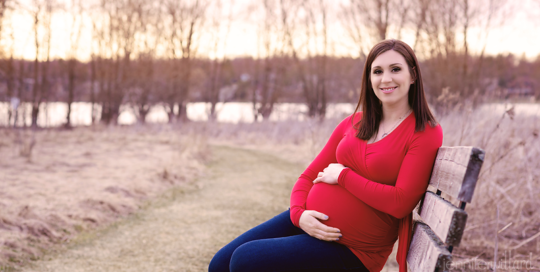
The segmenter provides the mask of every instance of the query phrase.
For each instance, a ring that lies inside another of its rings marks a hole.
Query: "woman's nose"
[[[387,82],[391,82],[392,81],[391,76],[389,73],[383,73],[382,77],[382,81],[383,83]]]

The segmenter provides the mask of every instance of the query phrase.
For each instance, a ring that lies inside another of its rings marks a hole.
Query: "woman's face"
[[[395,106],[408,103],[408,94],[410,86],[413,82],[412,77],[405,59],[401,54],[393,50],[388,50],[377,57],[373,62],[371,66],[370,77],[373,89],[375,94],[384,105],[389,106]]]

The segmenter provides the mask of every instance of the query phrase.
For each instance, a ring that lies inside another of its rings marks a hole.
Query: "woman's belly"
[[[397,234],[398,220],[387,214],[374,209],[357,198],[342,187],[338,185],[331,185],[324,183],[317,183],[311,189],[308,195],[306,205],[307,210],[314,210],[322,213],[328,215],[329,219],[320,221],[329,226],[339,228],[343,236],[339,242],[345,245],[355,248],[368,250],[372,247],[377,248],[384,246],[393,244],[397,238]]]

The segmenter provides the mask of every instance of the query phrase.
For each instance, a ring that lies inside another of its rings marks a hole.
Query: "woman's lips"
[[[386,94],[392,93],[393,91],[397,89],[397,85],[396,87],[390,87],[384,88],[380,88],[381,91]]]

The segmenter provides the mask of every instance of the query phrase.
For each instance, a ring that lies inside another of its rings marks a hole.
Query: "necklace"
[[[398,120],[392,128],[387,132],[386,133],[383,129],[383,135],[382,133],[381,139],[388,135],[391,132],[397,127],[397,125],[401,123],[405,117],[409,115],[412,110],[413,109],[409,109],[406,114],[399,118]]]

